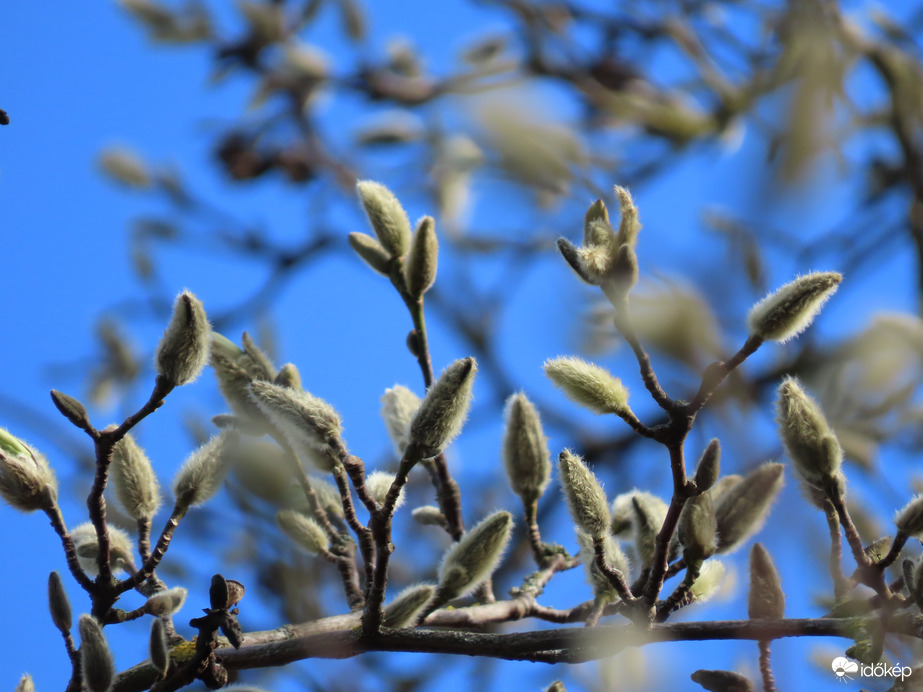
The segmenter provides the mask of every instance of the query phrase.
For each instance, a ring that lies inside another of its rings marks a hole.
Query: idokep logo
[[[884,663],[870,664],[860,664],[845,657],[836,657],[831,663],[831,667],[838,681],[844,683],[856,676],[875,678],[887,678],[904,680],[913,672],[909,666],[903,666],[899,664],[891,666]]]
[[[831,662],[832,669],[838,680],[838,681],[843,682],[853,679],[849,674],[856,674],[859,667],[857,663],[844,657],[837,657]]]

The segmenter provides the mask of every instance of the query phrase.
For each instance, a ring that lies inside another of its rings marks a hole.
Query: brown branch
[[[771,666],[771,646],[769,641],[765,640],[758,641],[759,651],[759,666],[761,675],[763,682],[764,692],[777,692]]]
[[[52,508],[44,510],[49,519],[54,530],[61,540],[69,570],[79,585],[86,591],[92,594],[95,587],[93,581],[89,578],[80,565],[76,553],[76,549],[72,538],[68,531],[59,507],[55,504]]]

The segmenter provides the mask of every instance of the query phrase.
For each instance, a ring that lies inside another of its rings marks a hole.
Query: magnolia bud
[[[658,502],[651,502],[641,493],[635,493],[631,499],[631,508],[633,512],[633,520],[635,545],[643,567],[648,567],[652,565],[656,547],[656,538],[662,526],[666,513],[666,506],[657,498]],[[660,510],[663,504],[663,511]]]
[[[718,478],[720,473],[720,459],[721,451],[719,439],[714,438],[708,444],[699,461],[695,472],[694,479],[697,488],[699,492],[704,492],[710,489],[714,485]]]
[[[697,603],[703,603],[707,601],[715,595],[723,584],[726,571],[725,565],[719,560],[714,559],[704,561],[701,567],[698,575],[690,588],[690,592]]]
[[[687,564],[700,562],[714,554],[717,549],[716,535],[717,523],[712,498],[707,492],[690,498],[686,502],[679,520],[678,529],[678,538],[684,549],[683,554]]]
[[[752,546],[750,557],[750,588],[748,600],[748,614],[751,619],[764,618],[780,619],[784,617],[785,598],[778,573],[768,552],[759,542]]]
[[[459,598],[469,593],[486,580],[498,565],[510,538],[513,524],[511,513],[504,511],[499,511],[488,516],[463,535],[461,539],[450,547],[444,556],[439,569],[439,585],[434,597],[434,606],[440,606],[455,598]]]
[[[15,692],[35,692],[34,682],[31,676],[25,673],[21,678],[14,691]],[[1,122],[0,120],[0,124],[6,124]]]
[[[54,571],[49,574],[48,587],[48,595],[49,607],[53,623],[60,632],[64,633],[69,633],[72,625],[72,616],[70,604],[61,580],[57,572]]]
[[[419,221],[417,229],[414,235],[412,244],[405,268],[408,293],[416,299],[420,299],[423,295],[433,284],[437,275],[438,252],[438,242],[432,217],[426,216]]]
[[[562,682],[558,680],[553,682],[546,690],[545,692],[567,692],[566,688]]]
[[[274,384],[292,389],[299,390],[303,390],[300,374],[297,367],[291,363],[285,363],[279,370],[274,380]]]
[[[841,475],[842,450],[832,430],[816,402],[803,391],[796,379],[789,377],[783,381],[778,390],[777,409],[777,420],[780,435],[787,452],[800,476],[810,486],[817,489],[823,489],[828,480]]]
[[[150,661],[152,666],[159,674],[162,679],[169,667],[170,659],[169,645],[167,641],[166,632],[163,619],[155,618],[152,623],[149,644]]]
[[[782,343],[798,335],[809,326],[825,302],[836,290],[843,277],[837,272],[814,272],[798,278],[765,297],[751,309],[746,320],[751,334],[765,340],[777,341]]]
[[[173,486],[177,507],[184,509],[203,504],[216,493],[222,482],[230,460],[229,450],[237,444],[238,434],[232,430],[226,430],[213,437],[190,455],[176,475]]]
[[[579,528],[576,532],[577,541],[580,551],[579,556],[584,565],[586,579],[593,589],[595,597],[610,601],[618,600],[619,596],[609,579],[599,568],[596,562],[594,540],[589,534]],[[627,577],[629,570],[628,562],[617,540],[609,534],[603,538],[603,549],[606,564]]]
[[[631,246],[624,244],[619,247],[615,254],[610,270],[599,284],[603,292],[613,305],[619,307],[637,283],[639,278],[639,268],[636,252]]]
[[[442,512],[438,507],[428,505],[415,508],[412,512],[412,518],[421,525],[433,525],[443,527],[447,527],[447,522],[446,518]]]
[[[718,497],[715,510],[717,521],[718,553],[730,553],[761,528],[773,501],[782,487],[784,465],[777,463],[764,463],[758,467],[737,483],[729,488]]]
[[[251,347],[249,352],[239,348],[227,338],[217,333],[212,332],[210,362],[217,378],[220,391],[230,407],[236,414],[254,424],[262,425],[265,418],[250,397],[249,386],[253,380],[272,381],[277,377],[274,368],[262,352],[256,347],[245,333],[245,340]]]
[[[691,675],[691,679],[710,692],[753,692],[754,688],[748,679],[742,675],[730,671],[718,670],[703,670],[696,671]]]
[[[899,532],[907,536],[919,538],[923,536],[923,494],[919,494],[913,498],[900,510],[895,515],[895,524]]]
[[[584,245],[596,244],[594,236],[594,226],[601,224],[608,226],[610,221],[607,207],[602,199],[598,199],[586,210],[584,221]]]
[[[331,405],[305,391],[299,391],[262,381],[255,381],[250,384],[251,397],[273,426],[282,432],[292,447],[305,454],[312,452],[309,456],[312,460],[325,459],[329,448],[328,440],[340,438],[342,430],[340,417]],[[332,470],[334,463],[329,458],[326,462],[327,470]]]
[[[393,193],[384,186],[376,182],[366,180],[357,182],[357,192],[371,225],[383,248],[393,257],[400,257],[406,255],[411,243],[411,233],[410,224],[405,211]]]
[[[435,383],[431,386],[413,419],[410,426],[410,438],[418,447],[418,451],[422,459],[436,457],[460,431],[466,417],[471,398],[474,377],[477,371],[477,366],[474,358],[469,357],[457,360],[446,368]]]
[[[98,574],[98,562],[99,552],[98,537],[94,525],[90,522],[85,522],[72,529],[71,534],[79,564],[87,572],[93,575]],[[131,568],[133,564],[133,542],[126,532],[112,525],[108,524],[110,565],[113,571],[125,570]]]
[[[357,232],[349,233],[348,240],[350,245],[359,256],[363,260],[375,271],[386,276],[390,275],[390,267],[391,257],[378,241],[366,234]]]
[[[375,471],[368,475],[365,481],[366,488],[371,496],[379,505],[383,505],[386,497],[395,479],[395,474],[379,471]],[[397,498],[394,508],[396,509],[404,503],[405,499],[404,489],[402,488]]]
[[[180,610],[184,603],[187,595],[187,589],[180,587],[174,587],[159,592],[151,596],[146,602],[144,606],[146,613],[159,617],[164,617],[171,616]]]
[[[589,270],[584,265],[580,250],[564,237],[557,240],[557,246],[562,256],[580,278],[587,283],[594,284],[598,283],[598,277],[591,274]]]
[[[398,456],[402,457],[409,441],[410,425],[421,404],[421,399],[408,388],[400,385],[396,385],[392,388],[386,390],[381,399],[382,406],[381,415],[385,423],[390,438]]]
[[[626,245],[633,249],[637,242],[637,238],[642,225],[639,220],[638,210],[634,203],[630,192],[625,188],[618,186],[614,186],[614,192],[619,202],[620,212],[620,223],[617,238],[617,242],[619,247]]]
[[[430,584],[418,584],[406,588],[399,594],[384,609],[383,626],[390,628],[399,628],[411,626],[435,593],[436,587]]]
[[[156,350],[155,359],[157,373],[174,386],[181,386],[196,379],[208,361],[211,329],[201,302],[189,291],[185,290],[176,299],[171,320]]]
[[[311,518],[299,512],[292,510],[282,510],[277,513],[277,522],[285,534],[295,543],[312,554],[319,554],[327,552],[329,548],[329,538],[321,526]]]
[[[668,508],[667,504],[659,497],[648,492],[635,489],[629,492],[620,494],[611,502],[611,512],[612,518],[609,531],[615,536],[619,536],[629,530],[634,526],[637,519],[635,504],[640,505],[645,515],[652,518],[653,523],[658,526],[658,531],[666,516]]]
[[[81,658],[81,671],[85,688],[89,692],[108,692],[111,686],[115,672],[113,660],[107,641],[98,622],[91,615],[85,614],[80,617],[78,626],[81,642],[79,651]]]
[[[576,525],[593,539],[602,538],[608,534],[611,520],[609,515],[607,499],[601,486],[596,478],[579,457],[564,449],[559,456],[559,466],[563,487],[570,511]]]
[[[502,454],[507,475],[513,490],[527,504],[534,502],[542,495],[550,480],[551,466],[547,442],[538,413],[524,393],[513,394],[508,400],[505,411],[506,425],[503,441]]]
[[[127,434],[114,446],[110,471],[117,498],[127,513],[135,519],[150,519],[157,513],[161,500],[158,483],[150,462],[143,450],[138,446],[131,434]]]
[[[55,506],[57,497],[57,485],[55,477],[43,455],[36,452],[23,442],[0,427],[0,494],[6,502],[20,511],[27,512],[42,509],[49,509]]]
[[[237,446],[229,450],[231,457],[230,464],[233,468],[234,476],[247,491],[274,504],[282,504],[287,500],[293,480],[292,465],[288,453],[274,443],[263,439],[242,438]]]
[[[87,430],[92,428],[87,411],[81,402],[70,396],[56,390],[51,390],[50,394],[54,404],[61,414],[69,420],[75,426],[82,429]]]
[[[605,369],[574,357],[561,357],[546,361],[543,367],[546,375],[573,401],[601,414],[628,412],[628,392],[619,379],[614,377]]]

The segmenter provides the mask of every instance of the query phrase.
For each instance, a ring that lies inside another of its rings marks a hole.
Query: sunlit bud
[[[292,510],[282,510],[277,513],[277,521],[280,527],[287,536],[300,547],[313,554],[325,553],[329,548],[329,537],[321,526],[311,518],[299,512]]]
[[[724,578],[726,571],[725,565],[719,560],[713,559],[704,561],[698,575],[690,590],[696,602],[701,603],[706,602],[716,594],[724,583]]]
[[[55,477],[44,456],[34,450],[4,429],[0,428],[0,494],[7,503],[20,511],[27,512],[42,509],[48,509],[56,505],[57,485]]]
[[[832,430],[817,403],[803,391],[796,379],[788,377],[779,385],[777,403],[777,420],[780,436],[797,472],[808,485],[823,490],[825,481],[841,474],[842,450]]]
[[[558,680],[553,682],[546,690],[545,692],[567,692],[566,688],[562,682]]]
[[[704,492],[708,490],[714,485],[718,478],[720,473],[720,460],[721,452],[720,443],[717,438],[713,438],[709,443],[703,453],[697,465],[694,477],[694,481],[699,492]]]
[[[564,237],[557,240],[557,246],[562,256],[580,278],[587,283],[594,284],[598,283],[597,277],[591,275],[584,266],[581,256],[580,250]]]
[[[507,475],[513,490],[526,503],[534,502],[540,497],[549,483],[551,470],[550,454],[539,416],[534,406],[524,393],[513,394],[508,400],[505,412],[506,424],[502,446],[502,454]]]
[[[406,588],[391,601],[385,608],[384,612],[383,625],[389,628],[399,628],[410,626],[430,600],[435,592],[436,587],[430,584],[418,584]]]
[[[715,510],[711,496],[706,493],[689,498],[684,507],[678,523],[678,538],[684,549],[683,554],[687,563],[698,562],[713,555],[717,549],[716,535],[717,525]]]
[[[177,506],[184,509],[202,504],[212,497],[220,487],[231,458],[229,451],[237,444],[238,434],[232,430],[224,430],[201,446],[188,457],[174,479],[173,488]]]
[[[620,214],[621,215],[617,238],[619,247],[626,245],[630,248],[634,249],[641,226],[638,216],[638,211],[628,190],[619,186],[615,186],[614,192],[619,202]]]
[[[782,486],[784,466],[778,463],[767,462],[758,467],[720,496],[716,504],[716,511],[719,553],[730,553],[761,528],[772,504]]]
[[[414,235],[412,244],[405,268],[407,288],[411,296],[418,299],[432,286],[436,278],[438,261],[438,242],[433,217],[425,216],[419,221],[417,229]]]
[[[379,505],[383,505],[386,497],[395,479],[395,474],[382,471],[374,471],[367,476],[365,483],[370,495]],[[401,506],[405,500],[404,490],[402,487],[395,504],[395,509]]]
[[[623,412],[628,410],[628,392],[619,379],[614,377],[605,369],[575,357],[560,357],[545,362],[543,367],[546,375],[573,401],[601,414]]]
[[[250,397],[249,386],[252,381],[257,380],[272,382],[277,374],[272,365],[261,351],[253,345],[249,337],[245,333],[245,341],[252,346],[250,353],[239,348],[227,338],[213,331],[211,342],[211,351],[210,362],[215,373],[222,395],[235,413],[253,424],[262,425],[265,420],[264,416]]]
[[[413,419],[410,426],[410,439],[417,445],[421,458],[432,458],[439,454],[461,430],[469,408],[474,378],[477,371],[475,358],[469,357],[457,360],[446,368],[435,383],[431,386]]]
[[[593,589],[595,597],[613,601],[619,598],[618,594],[606,575],[600,571],[596,562],[594,542],[593,538],[579,528],[576,532],[577,541],[580,551],[579,555],[584,566],[586,579]],[[613,536],[606,535],[603,546],[606,565],[620,572],[627,578],[629,566],[627,559],[622,551],[618,542]]]
[[[14,692],[35,692],[34,683],[32,677],[28,674],[23,674]],[[6,124],[1,122],[0,120],[0,124]]]
[[[54,571],[49,574],[48,587],[48,593],[49,607],[53,623],[57,629],[63,633],[69,633],[72,625],[72,614],[70,604],[61,580],[57,572]]]
[[[718,479],[709,491],[712,496],[715,503],[716,507],[720,504],[724,497],[730,490],[738,485],[744,478],[738,474],[728,474]]]
[[[322,478],[311,475],[309,479],[320,507],[330,515],[343,518],[344,514],[341,497],[337,488],[331,483]],[[290,486],[289,495],[289,500],[285,505],[309,515],[314,511],[314,507],[310,506],[300,483]]]
[[[51,390],[51,397],[54,404],[61,414],[77,427],[85,430],[91,428],[91,425],[87,411],[80,401],[68,395],[56,390]]]
[[[237,446],[229,450],[231,457],[230,463],[235,477],[246,490],[263,499],[275,504],[284,503],[289,494],[293,479],[292,466],[287,453],[275,443],[264,440],[249,438],[242,438]]]
[[[421,404],[421,399],[409,389],[401,385],[396,385],[392,388],[386,390],[381,399],[382,406],[381,415],[385,423],[389,437],[398,456],[402,457],[409,441],[410,425]]]
[[[754,688],[748,679],[744,676],[734,672],[721,670],[706,670],[702,669],[694,672],[691,676],[692,680],[711,692],[753,692]]]
[[[72,529],[71,534],[79,564],[87,572],[92,575],[98,574],[98,564],[99,548],[96,530],[92,523],[86,522]],[[110,564],[113,571],[129,569],[133,564],[133,542],[127,533],[109,523],[108,527],[110,555]]]
[[[600,282],[600,286],[603,292],[613,305],[619,306],[638,282],[639,276],[639,270],[637,256],[634,249],[627,244],[619,247],[615,255],[611,270]]]
[[[357,255],[370,267],[377,272],[386,276],[390,276],[390,265],[392,257],[389,254],[376,239],[364,233],[357,232],[353,232],[348,235],[348,242]]]
[[[451,600],[466,595],[486,580],[499,564],[510,537],[513,524],[511,513],[504,511],[499,511],[488,516],[463,535],[461,539],[450,547],[443,558],[439,570],[439,585],[434,597],[436,604],[442,605]]]
[[[631,506],[633,514],[632,524],[634,528],[634,542],[643,567],[648,567],[652,564],[656,546],[656,538],[662,526],[666,512],[666,507],[661,511],[662,502],[658,498],[654,498],[658,502],[650,502],[642,493],[636,493],[631,500]]]
[[[128,187],[137,188],[144,188],[149,186],[151,181],[150,176],[143,160],[135,153],[127,149],[118,147],[111,147],[100,152],[98,163],[103,172],[113,180]]]
[[[150,519],[157,513],[161,500],[158,483],[149,459],[130,434],[126,434],[114,447],[110,471],[116,496],[126,512],[135,519]]]
[[[895,524],[898,530],[906,536],[920,538],[923,534],[923,493],[911,499],[904,507],[895,514]]]
[[[341,434],[341,420],[335,409],[326,402],[305,391],[298,391],[267,382],[255,381],[250,385],[252,399],[273,425],[283,433],[294,449],[302,451],[306,448],[324,455],[328,449],[328,440],[339,438]],[[334,465],[332,461],[328,464],[331,469]]]
[[[296,366],[291,363],[285,363],[279,370],[275,378],[274,383],[280,386],[286,387],[297,390],[303,390],[302,383],[300,374]]]
[[[584,245],[598,244],[596,235],[599,232],[593,229],[600,223],[609,226],[610,221],[607,207],[602,199],[598,199],[586,210],[584,221]],[[608,233],[612,234],[611,227]]]
[[[447,526],[447,521],[443,513],[438,507],[428,505],[415,508],[412,512],[412,518],[421,525],[432,525],[444,527]]]
[[[208,362],[211,329],[201,302],[189,291],[185,289],[176,299],[171,320],[158,345],[155,355],[156,372],[174,386],[180,386],[195,380]]]
[[[580,457],[565,449],[559,455],[559,467],[562,484],[570,511],[576,525],[593,538],[601,538],[608,534],[611,521],[605,492],[593,473],[589,470]]]
[[[161,618],[154,618],[152,622],[149,644],[149,652],[151,665],[158,673],[161,678],[165,675],[169,667],[170,659],[169,651],[164,622]]]
[[[590,226],[589,236],[592,243],[576,249],[577,256],[582,270],[594,285],[598,285],[605,280],[612,270],[615,263],[619,247],[616,243],[615,236],[610,226],[601,222],[592,222]]]
[[[160,617],[171,616],[181,609],[185,601],[187,594],[187,589],[180,587],[175,587],[158,592],[151,596],[146,602],[144,606],[146,613]]]
[[[836,290],[843,277],[838,272],[814,272],[798,278],[765,297],[750,309],[747,319],[748,328],[751,334],[768,341],[784,342],[798,335],[809,326],[825,302]]]
[[[764,618],[770,618],[779,619],[784,617],[785,597],[781,587],[779,575],[768,552],[759,542],[752,546],[750,557],[750,588],[748,600],[748,614],[751,619]]]
[[[654,519],[654,523],[661,527],[666,515],[668,507],[664,500],[651,493],[635,489],[629,492],[620,494],[611,502],[611,519],[610,530],[613,535],[619,536],[628,531],[634,526],[637,516],[634,505],[638,503],[642,508],[643,512]]]
[[[115,672],[113,660],[107,641],[98,622],[91,615],[85,614],[80,617],[78,626],[81,642],[79,651],[81,659],[81,671],[85,689],[89,692],[108,692],[111,686]]]
[[[406,255],[410,247],[411,241],[411,231],[410,224],[405,211],[393,193],[384,186],[376,182],[366,180],[357,182],[357,192],[374,231],[384,249],[393,257],[400,257]]]

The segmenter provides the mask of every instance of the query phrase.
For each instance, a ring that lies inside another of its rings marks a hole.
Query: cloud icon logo
[[[831,666],[834,673],[838,678],[842,678],[847,677],[849,673],[857,673],[859,667],[857,663],[844,657],[837,657],[832,661]]]

